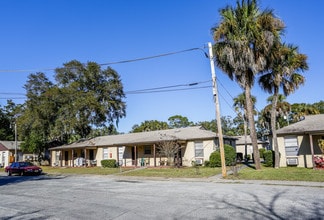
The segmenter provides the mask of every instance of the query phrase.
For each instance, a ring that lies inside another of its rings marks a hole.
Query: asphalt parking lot
[[[0,219],[97,219],[199,219],[324,219],[324,183],[241,181],[228,181],[213,179],[196,180],[184,179],[148,179],[113,176],[50,176],[46,175],[36,176],[13,176],[9,177],[0,174]]]

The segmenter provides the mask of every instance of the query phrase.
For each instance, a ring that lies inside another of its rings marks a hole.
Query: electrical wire
[[[205,51],[201,48],[192,48],[188,49],[179,51],[166,53],[162,54],[156,55],[145,57],[128,60],[125,60],[113,62],[106,63],[100,64],[98,65],[102,66],[118,64],[133,62],[141,61],[151,59],[157,58],[165,56],[168,56],[181,53],[197,50],[201,50]]]
[[[206,88],[210,88],[213,86],[203,86],[199,87],[191,88],[173,89],[165,90],[149,91],[145,91],[129,92],[124,93],[127,94],[138,94],[151,93],[149,94],[154,93],[169,92],[178,91],[189,90],[202,89]]]
[[[138,58],[125,60],[118,61],[105,63],[99,64],[97,65],[102,66],[113,65],[127,63],[140,61],[157,58],[167,56],[183,53],[192,51],[199,50],[203,51],[206,57],[206,54],[203,48],[195,47],[196,48],[192,48],[178,51],[161,54],[145,57]],[[53,71],[57,68],[38,68],[34,69],[12,69],[2,70],[0,68],[0,73],[6,72],[5,73],[24,72],[32,72]],[[85,63],[81,63],[84,65],[85,65]]]
[[[129,91],[125,92],[125,94],[129,94],[144,93],[155,92],[153,91],[158,90],[167,91],[167,90],[164,89],[167,89],[179,87],[188,87],[195,86],[199,84],[208,83],[206,82],[211,82],[211,80],[206,80],[208,81],[197,82],[186,84],[182,84],[167,86],[159,87],[144,89]],[[169,89],[168,92],[169,91],[170,91]]]

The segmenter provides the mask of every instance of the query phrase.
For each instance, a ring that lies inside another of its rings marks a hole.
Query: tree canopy
[[[19,117],[20,125],[19,129],[26,144],[26,150],[31,150],[33,151],[42,150],[53,142],[57,142],[61,144],[72,142],[80,138],[86,138],[97,133],[102,133],[98,129],[109,132],[114,132],[114,122],[118,126],[118,120],[126,115],[126,105],[123,99],[125,97],[121,80],[117,72],[111,68],[101,69],[100,65],[94,62],[90,62],[83,64],[78,61],[74,60],[64,64],[63,67],[55,69],[55,82],[51,82],[45,74],[40,72],[30,74],[24,88],[26,89],[27,95],[27,99],[22,110],[22,115]]]

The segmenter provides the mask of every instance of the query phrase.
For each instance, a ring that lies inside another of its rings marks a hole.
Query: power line
[[[127,94],[148,93],[152,92],[175,91],[179,90],[181,89],[171,90],[165,90],[167,89],[181,87],[189,87],[194,86],[205,83],[210,82],[210,80],[206,80],[208,81],[197,82],[186,84],[170,85],[171,86],[156,87],[152,88],[144,89],[130,91],[124,92]],[[196,89],[194,88],[189,88],[192,89]],[[158,90],[160,91],[155,91]]]
[[[157,58],[165,56],[168,56],[181,53],[188,52],[196,50],[204,50],[201,48],[192,48],[188,49],[179,51],[166,53],[162,54],[156,55],[145,57],[132,59],[128,60],[124,60],[120,61],[106,63],[100,64],[98,65],[102,66],[109,65],[120,64],[124,63],[135,62],[145,60]]]
[[[202,86],[200,87],[190,88],[174,89],[165,90],[149,91],[145,91],[139,92],[141,91],[135,92],[130,92],[124,94],[137,94],[152,93],[170,92],[176,91],[189,90],[202,89],[206,88],[210,88],[213,86]]]
[[[203,49],[204,48],[195,47],[197,48],[192,48],[178,51],[165,53],[151,56],[138,58],[125,60],[118,61],[105,63],[99,64],[97,65],[102,66],[113,65],[127,63],[140,61],[157,58],[167,56],[183,53],[197,50],[201,50],[202,51],[206,54]],[[53,71],[57,68],[36,68],[34,69],[12,69],[2,70],[0,68],[0,73],[3,72],[9,73],[16,72],[30,72]],[[84,65],[87,63],[81,63]]]
[[[207,81],[196,82],[184,84],[173,85],[158,87],[143,89],[128,91],[125,92],[125,94],[137,94],[152,93],[165,92],[169,92],[185,90],[189,90],[200,89],[209,88],[212,86],[206,86],[194,87],[200,84],[204,84],[209,82],[212,80],[205,80]],[[21,93],[13,93],[7,92],[1,93],[0,91],[0,96],[1,94],[8,95],[24,95],[25,97],[25,94]],[[6,99],[25,99],[24,97],[14,97],[16,98],[11,97]],[[179,88],[180,87],[190,87],[188,88],[184,88],[180,89]],[[177,88],[179,89],[175,89],[171,89],[173,88]],[[0,98],[0,99],[4,99],[6,98]]]

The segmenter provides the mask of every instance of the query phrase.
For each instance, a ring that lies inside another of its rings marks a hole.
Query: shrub
[[[235,164],[236,162],[236,152],[234,148],[232,146],[225,144],[224,146],[225,162],[226,166],[231,166]],[[221,167],[221,162],[220,151],[218,150],[214,152],[210,155],[209,162],[209,166],[212,167]]]
[[[210,167],[210,161],[206,160],[204,162],[204,166],[206,167]]]
[[[221,160],[220,153],[219,151],[215,151],[212,153],[211,154],[209,158],[209,167],[221,167]]]
[[[236,153],[235,149],[230,145],[226,144],[224,145],[225,159],[226,166],[231,166],[236,164]]]
[[[101,166],[105,168],[113,168],[117,167],[117,164],[115,159],[108,159],[106,160],[102,160],[101,162]]]
[[[263,158],[264,160],[264,152],[267,150],[263,148],[260,148],[259,150],[260,158]]]
[[[264,152],[264,161],[265,159],[264,163],[266,167],[270,167],[273,166],[273,156],[274,152],[270,150],[268,150]]]

